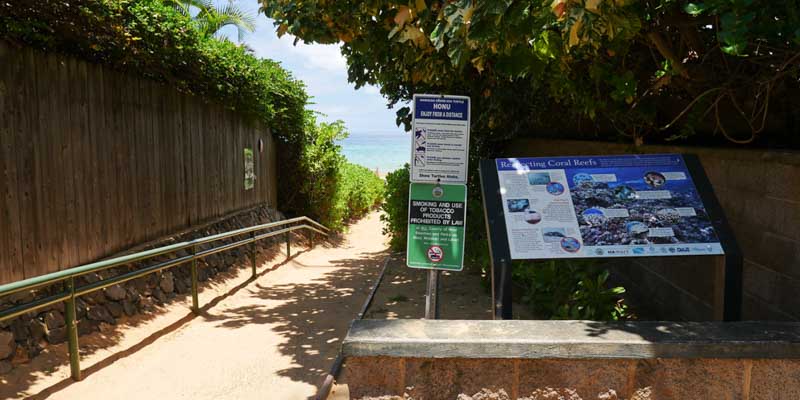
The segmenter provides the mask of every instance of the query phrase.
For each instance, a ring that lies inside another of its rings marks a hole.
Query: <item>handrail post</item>
[[[68,339],[68,348],[69,352],[71,376],[74,381],[81,381],[80,361],[79,356],[78,329],[76,314],[76,309],[75,288],[74,277],[70,277],[66,281],[67,290],[70,292],[70,296],[65,302],[65,310],[66,324]]]
[[[286,235],[286,248],[287,260],[291,258],[291,232],[288,232],[284,235]]]
[[[196,255],[196,244],[191,247],[192,260],[191,261],[191,280],[192,302],[192,310],[195,314],[199,314],[198,284],[197,262]]]
[[[251,234],[252,243],[251,246],[251,259],[252,275],[252,279],[255,279],[257,275],[257,259],[255,232],[254,230]]]

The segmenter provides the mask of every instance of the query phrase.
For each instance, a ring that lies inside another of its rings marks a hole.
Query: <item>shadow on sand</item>
[[[25,364],[18,365],[9,375],[0,375],[0,399],[16,399],[20,398],[43,399],[75,383],[71,378],[67,378],[41,390],[32,388],[41,380],[68,369],[69,359],[66,342],[54,345],[50,345],[40,354]],[[201,307],[199,315],[187,310],[186,315],[167,326],[151,334],[144,339],[130,347],[114,353],[91,365],[82,364],[82,375],[84,379],[121,359],[134,354],[164,336],[180,328],[196,318],[209,316],[207,311],[223,300],[235,294],[266,274],[288,263],[289,259],[275,263],[285,249],[285,243],[281,241],[274,241],[258,249],[257,265],[270,265],[270,267],[259,271],[255,278],[249,278]],[[138,327],[149,322],[168,311],[168,307],[187,300],[190,296],[182,293],[161,306],[156,306],[152,311],[134,316],[119,318],[116,325],[106,325],[101,331],[79,336],[81,359],[118,344],[123,338],[125,329]],[[249,268],[249,262],[241,261],[202,284],[200,292],[219,286],[236,277],[243,268]],[[300,235],[293,235],[291,259],[309,251],[308,238]],[[317,239],[316,246],[326,248],[339,246],[344,240],[342,236],[336,235],[323,242]],[[258,290],[267,290],[258,286]]]

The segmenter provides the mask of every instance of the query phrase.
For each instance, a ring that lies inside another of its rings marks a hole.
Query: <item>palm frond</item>
[[[221,25],[220,28],[230,25],[236,26],[238,34],[238,40],[242,41],[245,33],[252,33],[256,27],[256,17],[251,13],[243,10],[233,3],[229,3],[219,11],[220,21]]]

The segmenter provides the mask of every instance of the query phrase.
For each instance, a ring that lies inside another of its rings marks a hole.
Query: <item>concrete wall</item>
[[[745,260],[743,276],[743,318],[747,320],[800,320],[800,270],[800,156],[799,152],[664,146],[644,146],[634,150],[639,153],[691,153],[698,154],[744,254]],[[614,270],[632,294],[648,306],[657,318],[677,320],[712,320],[713,288],[714,277],[711,258],[696,257],[692,258],[650,258],[614,262]],[[539,156],[621,154],[634,152],[630,145],[598,142],[536,140],[519,140],[511,143],[503,155],[509,157],[535,157]]]
[[[488,359],[356,357],[348,360],[346,366],[346,380],[351,399],[359,399],[366,396],[401,395],[405,393],[415,400],[430,399],[462,400],[461,393],[471,396],[485,389],[494,392],[505,391],[511,399],[526,398],[583,400],[614,399],[660,400],[665,399],[739,399],[762,400],[797,400],[800,396],[800,360],[738,359],[688,359],[676,360],[664,359],[642,360],[608,359],[581,360],[549,359],[526,360]],[[619,397],[611,397],[611,390]],[[564,397],[554,396],[555,392]]]
[[[345,362],[344,374],[339,379],[340,385],[346,386],[352,399],[389,395],[416,400],[519,399],[622,400],[708,399],[793,400],[800,398],[800,324],[788,322],[692,323],[607,323],[584,321],[543,321],[361,320],[354,322],[342,346]],[[494,392],[505,391],[509,397],[472,396],[485,389]]]

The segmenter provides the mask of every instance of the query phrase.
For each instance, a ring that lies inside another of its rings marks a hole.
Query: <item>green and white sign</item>
[[[407,248],[407,263],[409,267],[415,268],[460,271],[463,267],[465,222],[466,208],[466,185],[459,184],[411,183],[409,197],[409,218]]]

